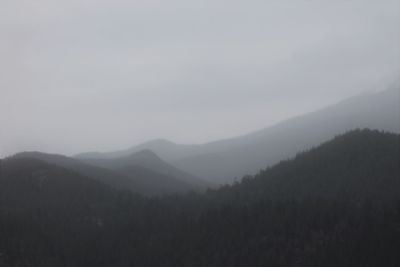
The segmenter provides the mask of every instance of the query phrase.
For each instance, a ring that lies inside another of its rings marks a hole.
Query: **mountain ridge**
[[[93,164],[89,164],[86,162],[73,158],[62,155],[54,154],[49,154],[35,151],[33,152],[23,152],[19,153],[9,158],[29,158],[39,160],[44,162],[62,167],[106,184],[120,190],[129,190],[136,193],[140,193],[148,195],[153,195],[177,193],[193,190],[197,190],[201,183],[197,185],[195,180],[193,186],[190,182],[191,176],[188,176],[188,180],[186,181],[178,179],[172,175],[149,169],[144,166],[131,166],[129,173],[108,168]],[[147,152],[137,155],[155,158],[159,158],[152,152],[147,151]],[[205,183],[203,183],[204,189],[206,188]]]
[[[358,95],[322,109],[302,115],[294,117],[263,129],[233,138],[215,141],[203,144],[189,145],[181,145],[166,141],[162,147],[157,147],[157,142],[150,141],[127,150],[122,150],[117,153],[130,153],[135,150],[149,148],[163,159],[177,168],[201,178],[213,181],[220,184],[231,183],[235,177],[239,178],[248,174],[255,174],[266,165],[272,165],[294,155],[298,152],[316,145],[328,140],[337,134],[342,133],[358,128],[367,128],[383,130],[400,133],[400,86],[396,84],[388,89],[372,93]]]
[[[246,177],[242,181],[200,194],[192,193],[188,194],[150,198],[119,191],[65,169],[30,158],[19,158],[0,160],[0,227],[2,234],[0,241],[0,263],[5,266],[144,266],[163,266],[167,267],[186,266],[228,266],[238,267],[249,266],[262,267],[267,265],[284,267],[299,266],[350,266],[354,267],[373,266],[397,267],[400,260],[398,252],[400,213],[400,135],[370,130],[355,130],[336,137],[323,144],[264,170],[253,177]]]

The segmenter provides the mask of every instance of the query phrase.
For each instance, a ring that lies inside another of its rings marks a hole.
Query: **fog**
[[[148,0],[144,1],[66,0],[1,0],[0,5],[0,157],[24,150],[36,150],[69,154],[93,150],[103,151],[124,148],[155,138],[164,138],[180,143],[201,143],[239,135],[274,124],[284,119],[321,108],[362,92],[383,89],[400,75],[400,4],[398,0],[370,1],[213,1]]]

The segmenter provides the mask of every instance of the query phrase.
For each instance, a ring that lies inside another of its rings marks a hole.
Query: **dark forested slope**
[[[120,190],[129,190],[133,192],[148,195],[161,195],[186,192],[192,190],[204,190],[207,184],[205,182],[201,184],[201,180],[184,173],[173,167],[165,163],[160,159],[155,155],[144,157],[143,153],[120,159],[114,159],[109,161],[95,160],[86,160],[86,162],[61,155],[36,152],[23,152],[12,156],[16,158],[35,159],[62,167],[106,184]]]
[[[266,196],[272,199],[299,199],[307,197],[320,197],[356,201],[361,201],[367,198],[392,199],[400,196],[400,135],[365,129],[366,130],[355,130],[346,134],[338,136],[316,148],[298,154],[294,159],[283,161],[278,164],[259,173],[253,178],[247,177],[242,184],[234,186],[229,190],[255,196],[255,195]]]
[[[105,250],[112,245],[113,230],[110,225],[118,224],[117,229],[122,229],[125,216],[123,216],[128,210],[121,200],[125,198],[126,193],[116,191],[105,185],[94,180],[69,170],[34,159],[22,158],[14,158],[1,161],[0,188],[0,266],[75,266],[68,264],[76,259],[67,260],[73,254],[83,265],[85,254],[92,255],[91,251]],[[130,205],[134,205],[135,201],[130,201]],[[106,238],[110,241],[103,242]],[[92,265],[88,261],[87,266]]]
[[[351,267],[378,266],[399,267],[400,228],[399,165],[399,135],[367,130],[358,130],[337,137],[333,140],[264,171],[254,177],[247,177],[242,182],[203,194],[192,193],[182,196],[147,198],[116,191],[88,178],[62,168],[30,159],[11,159],[2,161],[0,177],[0,266],[163,266],[167,267],[226,266],[238,267],[257,266]]]

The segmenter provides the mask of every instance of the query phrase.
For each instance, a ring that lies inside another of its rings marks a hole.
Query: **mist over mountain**
[[[397,249],[400,242],[398,227],[400,220],[400,149],[400,135],[368,130],[357,130],[336,137],[332,140],[261,172],[253,177],[247,177],[238,183],[205,193],[155,198],[146,198],[118,191],[72,171],[31,158],[11,158],[0,161],[0,228],[3,234],[0,240],[1,262],[4,266],[145,266],[206,266],[231,266],[235,267],[268,265],[285,267],[296,266],[379,266],[396,267],[400,261]]]
[[[204,190],[211,184],[194,177],[179,170],[169,165],[161,160],[153,153],[149,151],[143,151],[122,159],[116,159],[111,162],[90,162],[91,164],[61,155],[49,154],[38,152],[25,152],[16,154],[11,158],[17,158],[34,159],[62,167],[106,184],[120,190],[129,190],[133,192],[148,195],[158,195],[185,192],[192,190]]]
[[[228,183],[247,174],[254,174],[266,165],[271,165],[294,155],[298,152],[310,148],[330,139],[336,135],[357,128],[365,128],[378,129],[393,132],[400,133],[400,86],[397,82],[392,88],[375,93],[367,93],[350,98],[330,107],[287,120],[274,126],[236,138],[222,140],[200,145],[180,145],[164,140],[154,140],[126,150],[107,153],[86,153],[77,155],[77,158],[109,158],[125,156],[144,149],[150,149],[162,158],[182,170],[202,178],[219,183]]]
[[[246,1],[212,0],[191,1],[179,0],[56,0],[0,0],[0,267],[400,267],[400,0],[338,0],[332,1],[254,0]]]
[[[145,149],[127,156],[120,157],[114,158],[82,158],[81,160],[89,164],[112,170],[118,172],[127,173],[127,169],[134,167],[142,167],[167,176],[173,177],[186,183],[199,186],[199,188],[205,188],[212,185],[212,183],[193,176],[180,170],[164,161],[153,152],[149,149]]]
[[[99,152],[89,152],[81,153],[74,156],[79,159],[102,158],[115,158],[128,156],[134,153],[144,150],[156,151],[163,159],[170,161],[178,160],[190,156],[192,156],[194,152],[200,145],[187,145],[177,144],[173,142],[163,139],[156,139],[140,144],[129,149],[117,151],[103,153]]]

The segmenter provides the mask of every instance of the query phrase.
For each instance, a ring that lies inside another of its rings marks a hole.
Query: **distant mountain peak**
[[[37,151],[24,151],[15,154],[10,157],[11,158],[27,158],[46,159],[52,158],[55,159],[65,159],[69,158],[65,156],[60,154],[54,154]]]
[[[149,149],[143,149],[143,150],[136,152],[128,156],[129,158],[134,159],[152,160],[161,160],[159,156],[151,150]]]
[[[163,144],[170,144],[174,145],[175,143],[166,139],[160,138],[156,139],[154,139],[147,142],[147,143],[158,144],[158,145]]]
[[[149,147],[150,151],[152,147],[165,147],[176,146],[177,144],[173,142],[166,139],[161,139],[161,138],[159,139],[154,139],[143,143],[133,147],[132,149],[139,148],[139,149],[143,147],[144,149],[148,149]]]
[[[173,142],[165,139],[154,139],[140,144],[136,146],[130,148],[126,150],[122,150],[105,153],[95,151],[82,153],[75,155],[74,157],[79,159],[102,158],[113,158],[124,157],[132,155],[137,153],[143,150],[153,150],[159,148],[169,148],[177,146],[178,145]]]

